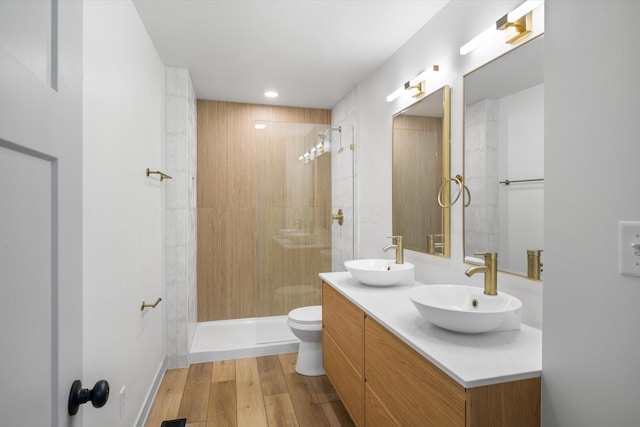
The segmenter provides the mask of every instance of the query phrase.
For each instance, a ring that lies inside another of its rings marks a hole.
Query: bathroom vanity
[[[347,272],[322,274],[323,338],[324,369],[357,426],[539,426],[541,394],[541,331],[523,324],[521,330],[480,334],[459,334],[433,326],[421,317],[406,295],[408,290],[421,284],[375,288],[362,285]]]

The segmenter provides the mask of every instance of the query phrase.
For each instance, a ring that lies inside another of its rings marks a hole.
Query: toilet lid
[[[297,308],[289,312],[288,317],[293,321],[301,323],[318,323],[322,322],[322,305],[317,305],[315,306],[309,306]]]

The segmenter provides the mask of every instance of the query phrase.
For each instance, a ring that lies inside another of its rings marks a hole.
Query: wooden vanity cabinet
[[[541,380],[537,378],[502,383],[466,389],[377,322],[368,316],[329,285],[323,283],[323,348],[325,369],[355,423],[360,426],[399,426],[518,427],[540,426]]]
[[[367,318],[365,324],[365,352],[366,358],[365,375],[366,405],[367,410],[365,425],[381,425],[378,420],[388,418],[392,423],[382,425],[412,426],[454,426],[465,427],[465,388],[446,375],[435,366],[371,318]]]
[[[328,377],[356,425],[364,427],[364,313],[333,288],[323,282],[322,299],[323,333],[323,364]]]

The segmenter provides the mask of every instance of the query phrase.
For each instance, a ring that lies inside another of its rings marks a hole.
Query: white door
[[[67,412],[69,390],[74,379],[81,379],[82,367],[82,204],[82,150],[82,3],[78,1],[36,0],[0,0],[0,344],[0,424],[8,426],[82,426],[81,416],[70,417]]]

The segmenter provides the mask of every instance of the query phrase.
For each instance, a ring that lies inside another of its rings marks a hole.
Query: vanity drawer
[[[367,317],[365,323],[365,351],[366,357],[365,380],[367,391],[367,417],[369,421],[369,402],[373,403],[372,408],[383,409],[389,412],[388,418],[397,420],[400,426],[465,426],[465,389],[435,366],[375,321]]]
[[[325,283],[323,283],[323,365],[328,377],[356,425],[364,427],[364,313],[342,295]]]
[[[329,379],[337,392],[355,424],[359,426],[364,426],[364,400],[363,377],[361,372],[357,372],[333,339],[332,335],[325,330],[323,334],[323,365]]]
[[[322,301],[323,319],[323,329],[331,334],[336,344],[341,350],[357,372],[362,375],[364,368],[364,313],[337,291],[325,283],[323,283]]]

